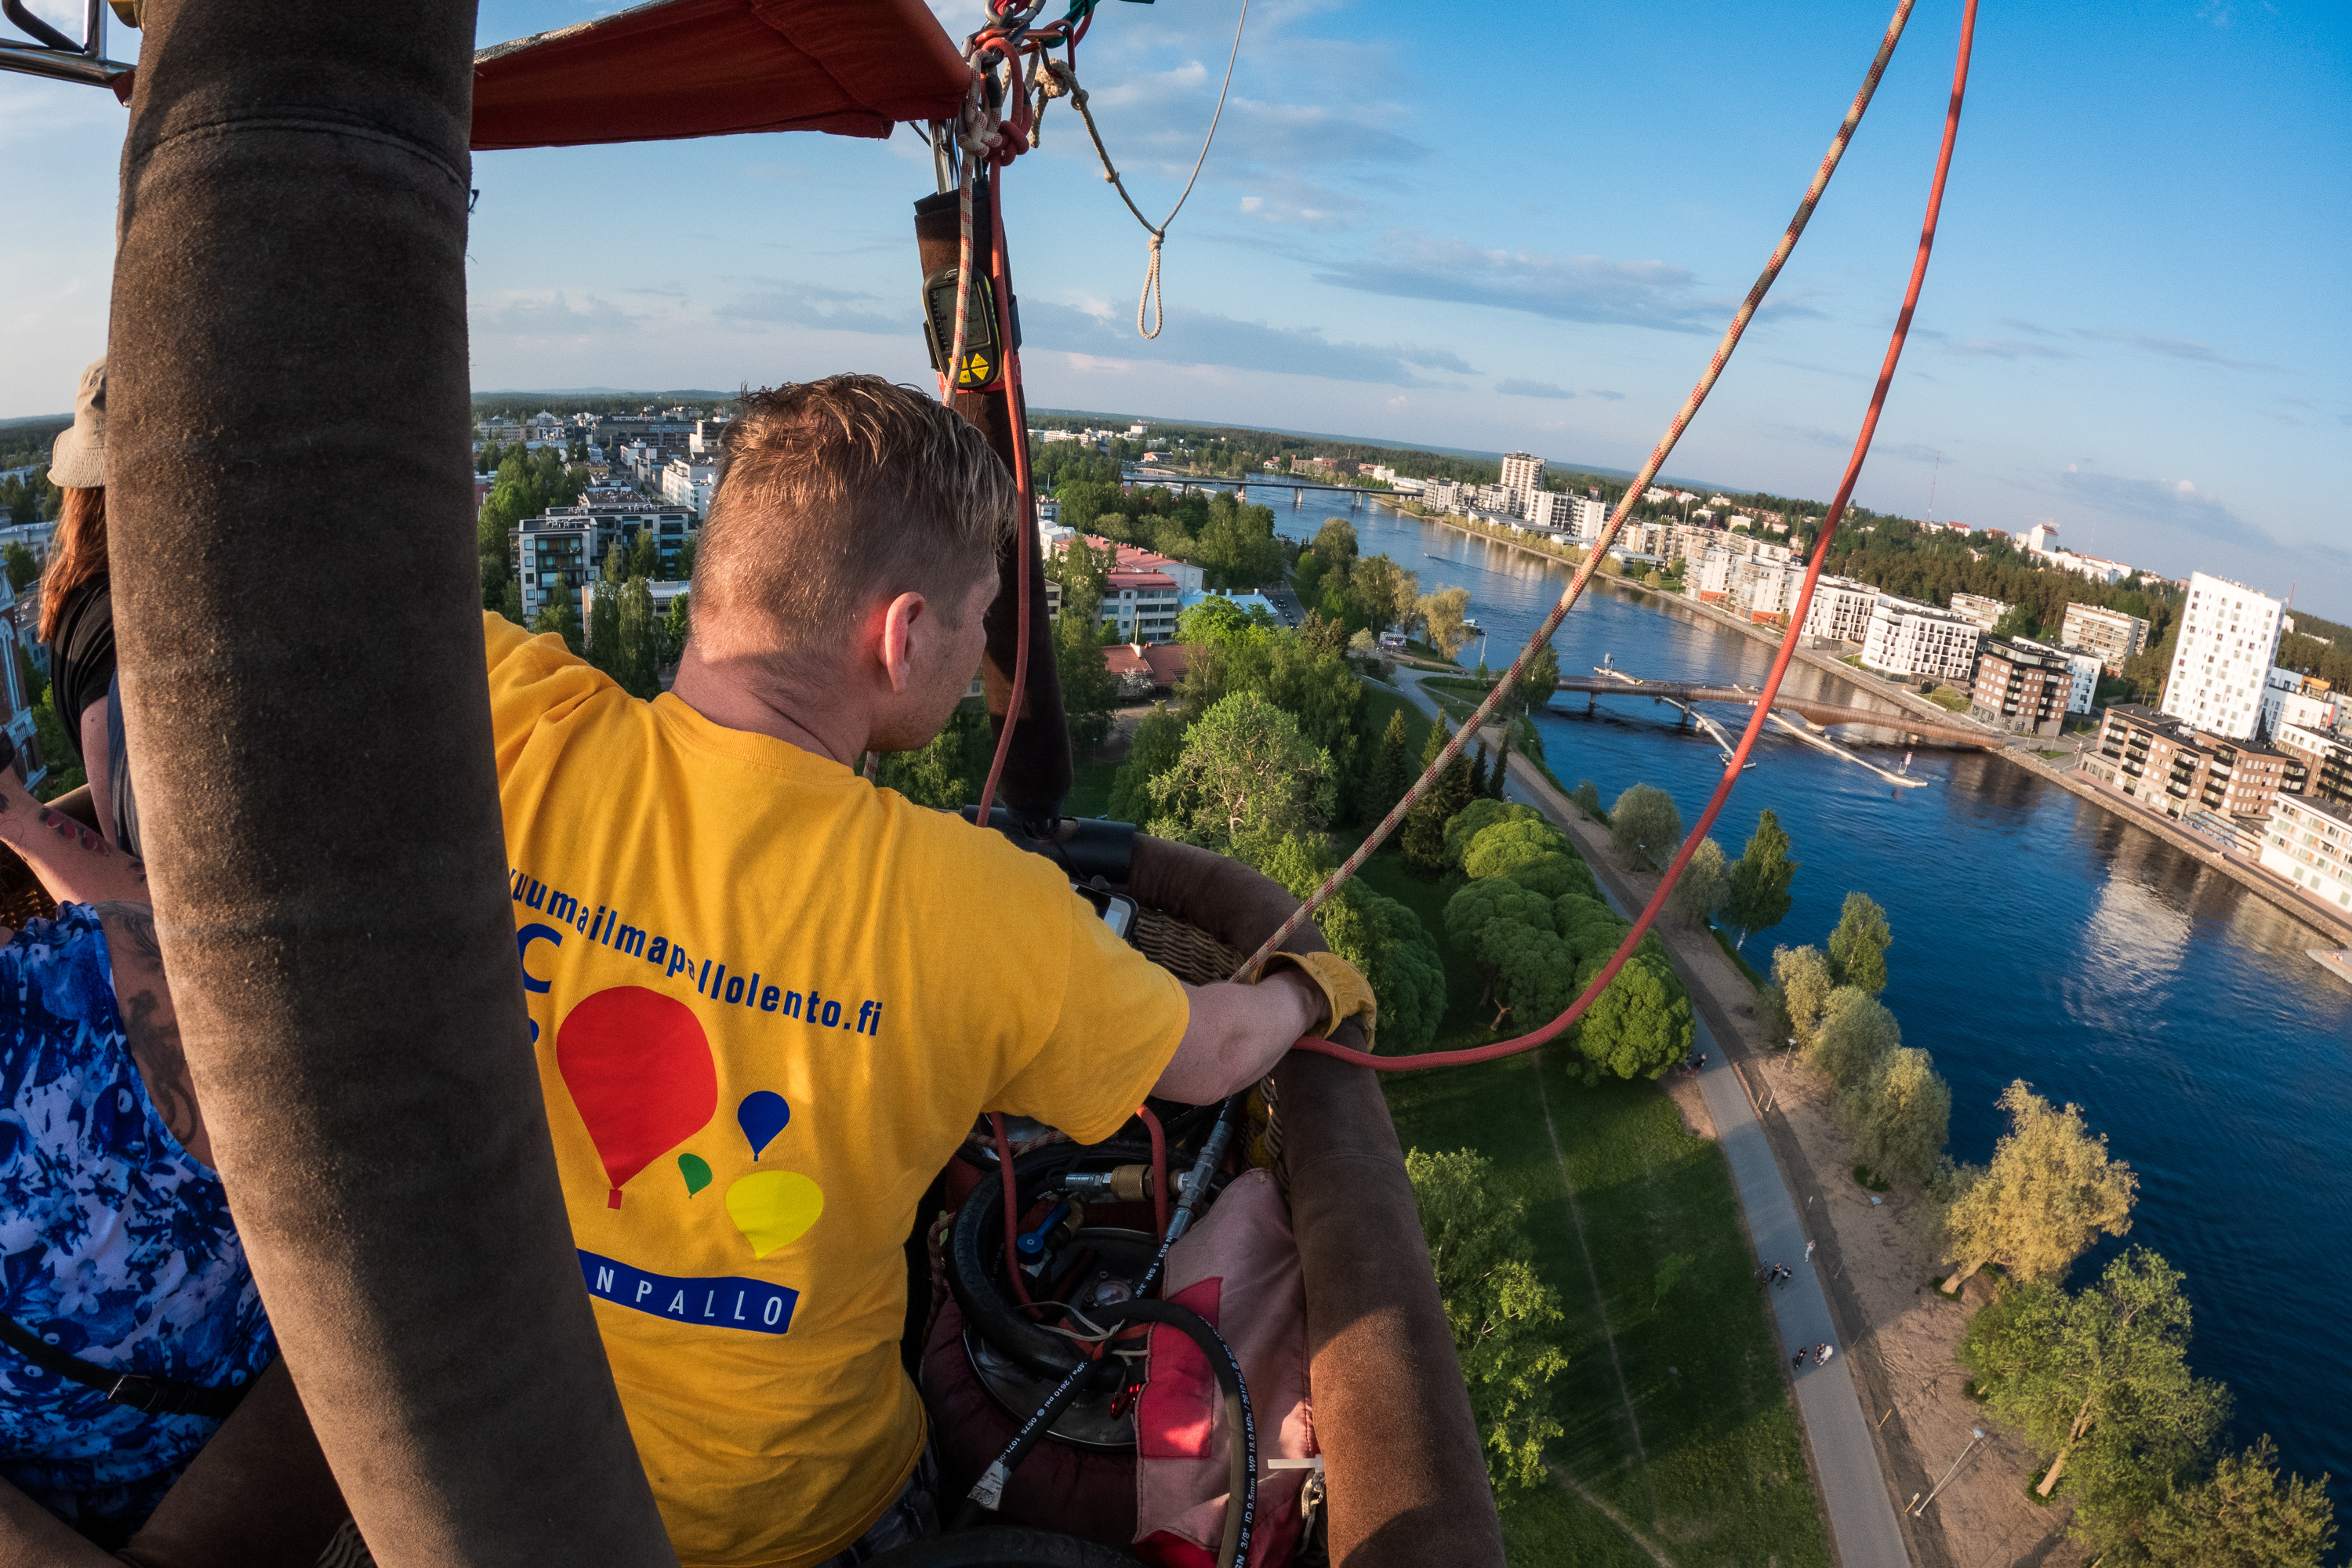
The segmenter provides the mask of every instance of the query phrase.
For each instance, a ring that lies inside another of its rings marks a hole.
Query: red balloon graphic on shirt
[[[608,1207],[621,1207],[623,1184],[708,1123],[717,1108],[718,1088],[714,1063],[701,1025],[685,1004],[644,987],[622,986],[597,992],[575,1006],[559,1026],[556,1063],[601,1159],[611,1186]]]

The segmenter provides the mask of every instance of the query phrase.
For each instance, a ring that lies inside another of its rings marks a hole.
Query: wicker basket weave
[[[1229,980],[1246,956],[1180,917],[1148,909],[1139,910],[1134,935],[1135,946],[1151,960],[1190,984],[1207,984]]]
[[[0,845],[0,926],[17,931],[33,919],[54,917],[58,907],[24,859],[13,849]]]

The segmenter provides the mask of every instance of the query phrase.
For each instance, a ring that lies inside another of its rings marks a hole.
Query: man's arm
[[[214,1165],[208,1134],[196,1100],[164,971],[152,910],[143,903],[107,902],[94,906],[105,932],[118,1005],[132,1057],[156,1110],[184,1150],[206,1167]]]
[[[1223,984],[1185,987],[1191,1009],[1186,1029],[1174,1055],[1153,1087],[1154,1095],[1188,1103],[1211,1104],[1263,1078],[1297,1040],[1323,1020],[1328,1010],[1323,992],[1298,971],[1286,967],[1275,970],[1257,984]]]
[[[100,835],[33,800],[13,764],[0,766],[0,840],[22,857],[54,900],[87,903],[112,900],[144,903],[151,898],[142,864],[109,845]]]

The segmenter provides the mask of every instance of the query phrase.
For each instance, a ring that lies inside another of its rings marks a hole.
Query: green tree
[[[1866,1080],[1845,1100],[1844,1106],[1864,1160],[1880,1170],[1899,1173],[1926,1186],[1936,1178],[1948,1140],[1951,1090],[1934,1068],[1929,1052],[1898,1046],[1888,1048]]]
[[[1570,852],[1567,842],[1550,823],[1531,816],[1497,822],[1478,832],[1468,843],[1463,860],[1464,874],[1475,879],[1501,877],[1550,855]]]
[[[41,574],[42,563],[22,542],[9,540],[0,550],[0,561],[4,561],[7,579],[12,591],[20,595]]]
[[[591,664],[619,680],[622,676],[625,659],[620,633],[619,591],[615,583],[600,575],[594,584],[587,629],[585,655]]]
[[[1791,908],[1790,886],[1801,863],[1789,859],[1790,839],[1779,825],[1776,814],[1768,808],[1760,813],[1758,827],[1747,844],[1742,858],[1729,869],[1727,911],[1733,926],[1740,932],[1735,951],[1751,935],[1779,923]]]
[[[1580,967],[1595,970],[1613,952],[1630,929],[1630,921],[1622,921],[1610,910],[1596,893],[1570,892],[1554,897],[1554,926],[1576,954]],[[1589,983],[1589,976],[1580,976],[1580,984]]]
[[[1448,587],[1421,598],[1416,606],[1426,629],[1428,641],[1441,655],[1449,659],[1454,657],[1469,639],[1463,625],[1469,606],[1469,593],[1461,587]]]
[[[562,637],[567,648],[576,656],[583,652],[583,629],[573,597],[568,593],[559,592],[551,597],[533,619],[530,629],[536,634],[554,633]]]
[[[916,751],[886,754],[878,760],[876,784],[895,790],[914,804],[939,810],[953,810],[972,800],[982,784],[992,752],[990,728],[984,713],[976,702],[960,705],[939,733]]]
[[[1790,1028],[1799,1048],[1810,1050],[1835,984],[1827,962],[1819,950],[1809,945],[1792,949],[1782,947],[1775,949],[1772,966],[1774,981],[1780,990]]]
[[[1590,779],[1581,781],[1570,795],[1570,799],[1589,821],[1600,822],[1604,820],[1606,815],[1601,802],[1597,786]]]
[[[625,584],[629,574],[629,554],[626,547],[621,538],[615,537],[610,544],[601,564],[600,576],[603,582],[617,588]]]
[[[2075,1295],[2047,1280],[2006,1294],[1973,1317],[1956,1352],[1994,1415],[2021,1427],[2050,1463],[2036,1490],[2048,1498],[2071,1462],[2079,1460],[2084,1472],[2075,1489],[2099,1497],[2111,1513],[2137,1493],[2148,1503],[2194,1469],[2226,1415],[2229,1397],[2220,1384],[2195,1378],[2187,1363],[2191,1316],[2178,1271],[2148,1248],[2133,1247],[2113,1260],[2094,1287]]]
[[[2040,637],[2043,630],[2036,618],[2034,606],[2021,603],[2011,606],[2000,616],[1990,633],[1998,638]]]
[[[649,524],[640,527],[627,559],[626,575],[652,581],[661,578],[660,551],[656,527]]]
[[[1139,825],[1150,819],[1151,808],[1150,781],[1175,766],[1182,750],[1185,724],[1181,715],[1163,706],[1155,707],[1140,720],[1124,761],[1114,775],[1107,810],[1109,817]]]
[[[689,532],[678,548],[673,581],[690,582],[692,578],[698,542],[698,536],[693,532]]]
[[[1605,1071],[1627,1080],[1637,1076],[1656,1079],[1690,1052],[1695,1039],[1694,1014],[1685,991],[1660,951],[1647,938],[1584,1016],[1577,1034],[1577,1046],[1587,1060],[1585,1081],[1592,1084]]]
[[[1487,798],[1490,794],[1489,781],[1491,769],[1491,762],[1487,748],[1483,742],[1477,747],[1473,763],[1470,782],[1470,794],[1473,801]]]
[[[1499,802],[1504,800],[1511,752],[1511,731],[1507,726],[1503,731],[1494,766],[1489,775],[1487,797]]]
[[[1393,710],[1383,732],[1361,800],[1360,815],[1369,822],[1384,817],[1402,797],[1416,775],[1412,764],[1409,734],[1402,709]]]
[[[1445,825],[1443,858],[1449,868],[1459,868],[1473,839],[1486,828],[1505,821],[1542,819],[1533,807],[1494,801],[1490,798],[1470,802]]]
[[[1332,518],[1320,526],[1309,548],[1317,558],[1324,563],[1352,562],[1358,557],[1360,545],[1357,532],[1351,523],[1341,518]]]
[[[522,626],[524,620],[520,582],[509,577],[500,588],[499,601],[496,607],[499,614],[518,626]]]
[[[1447,765],[1435,783],[1408,814],[1402,833],[1402,849],[1407,860],[1420,869],[1433,873],[1443,869],[1444,826],[1470,801],[1469,760],[1457,754]]]
[[[1719,844],[1711,837],[1701,842],[1687,863],[1670,897],[1673,908],[1694,924],[1704,927],[1727,899],[1728,869],[1726,857]]]
[[[1335,790],[1329,752],[1307,742],[1292,716],[1256,693],[1236,693],[1219,701],[1187,731],[1177,763],[1150,783],[1150,794],[1157,813],[1150,827],[1152,834],[1223,850],[1245,836],[1271,836],[1319,829],[1329,819]]]
[[[1955,1194],[1944,1216],[1944,1257],[1959,1267],[1947,1287],[1952,1291],[1987,1262],[1997,1262],[2016,1280],[2058,1279],[2100,1233],[2120,1236],[2129,1232],[2138,1180],[2127,1163],[2108,1157],[2105,1138],[2089,1133],[2077,1104],[2058,1109],[2017,1079],[2004,1091],[1998,1104],[2010,1113],[2011,1126],[1985,1167],[1962,1166],[1955,1176]]]
[[[71,761],[76,753],[69,746],[58,711],[55,685],[48,685],[32,709],[36,739],[42,755],[49,761],[49,773],[35,794],[44,802],[80,786],[89,780],[82,763]]]
[[[1079,758],[1090,757],[1103,744],[1109,731],[1111,711],[1119,700],[1117,681],[1108,670],[1104,648],[1095,634],[1091,616],[1075,614],[1066,599],[1064,613],[1051,631],[1071,743]]]
[[[1843,1089],[1862,1086],[1902,1039],[1899,1026],[1891,1012],[1864,992],[1848,985],[1832,989],[1826,1001],[1818,1027],[1803,1056],[1808,1065],[1822,1072]]]
[[[1568,1363],[1549,1341],[1549,1326],[1563,1321],[1556,1293],[1537,1276],[1523,1226],[1523,1200],[1509,1196],[1486,1159],[1468,1150],[1432,1155],[1414,1149],[1407,1153],[1407,1169],[1441,1295],[1487,1459],[1490,1481],[1500,1504],[1516,1491],[1545,1486],[1544,1448],[1565,1429],[1552,1415],[1549,1384]]]
[[[681,658],[688,640],[690,629],[690,595],[680,591],[670,599],[663,628],[663,664],[675,666]]]
[[[1542,855],[1514,867],[1505,875],[1512,881],[1553,899],[1572,893],[1598,900],[1598,884],[1589,866],[1572,850],[1564,849],[1559,852]]]
[[[1548,706],[1555,694],[1559,678],[1559,657],[1550,643],[1547,642],[1529,661],[1517,684],[1514,694],[1520,710],[1539,712]]]
[[[1525,1026],[1532,1028],[1560,1014],[1576,996],[1577,966],[1573,951],[1552,931],[1511,921],[1496,921],[1484,928],[1475,952],[1488,983],[1488,994],[1498,1009],[1490,1027],[1499,1029],[1505,1017],[1514,1016]],[[1503,878],[1496,879],[1506,886],[1515,886]]]
[[[1346,883],[1316,912],[1315,922],[1333,952],[1355,966],[1372,987],[1379,1007],[1376,1045],[1385,1054],[1414,1054],[1428,1047],[1447,1005],[1444,964],[1432,938],[1411,910],[1357,881]],[[1252,864],[1303,900],[1338,865],[1327,841],[1319,836],[1286,835],[1279,840],[1255,839],[1242,846]]]
[[[1458,950],[1475,951],[1488,927],[1499,921],[1551,932],[1556,930],[1553,900],[1505,877],[1469,882],[1455,891],[1448,900],[1444,916],[1447,938]]]
[[[2220,1459],[2210,1480],[2172,1489],[2139,1525],[2138,1547],[2153,1568],[2319,1568],[2334,1545],[2336,1531],[2326,1475],[2312,1482],[2294,1474],[2280,1481],[2275,1445],[2266,1434],[2250,1450]]]
[[[1851,890],[1844,900],[1841,919],[1828,942],[1828,954],[1833,975],[1840,985],[1851,985],[1874,996],[1884,991],[1888,975],[1884,954],[1893,938],[1884,910],[1864,893]]]
[[[1621,855],[1652,869],[1657,869],[1678,848],[1683,836],[1681,819],[1671,797],[1664,791],[1643,784],[1635,784],[1620,795],[1610,811],[1612,844]]]
[[[649,583],[644,576],[632,576],[619,593],[615,630],[619,654],[615,679],[634,696],[648,700],[658,695],[662,626],[656,611]]]

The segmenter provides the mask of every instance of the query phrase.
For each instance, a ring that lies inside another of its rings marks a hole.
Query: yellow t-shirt
[[[717,726],[670,695],[642,702],[544,637],[486,613],[485,637],[514,914],[552,1138],[583,1269],[637,1448],[680,1559],[691,1568],[800,1568],[844,1549],[880,1516],[909,1474],[924,1440],[921,1406],[898,1360],[907,1290],[902,1247],[922,1193],[983,1109],[1028,1115],[1097,1142],[1128,1118],[1174,1053],[1189,1015],[1179,983],[1116,939],[1052,864],[777,739]]]

